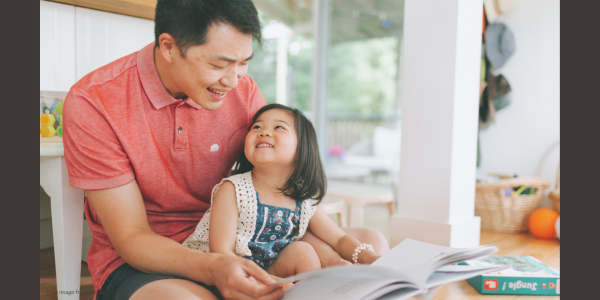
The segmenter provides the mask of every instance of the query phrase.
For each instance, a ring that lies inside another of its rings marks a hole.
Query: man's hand
[[[210,272],[212,275],[212,282],[219,290],[222,296],[226,299],[244,300],[248,299],[271,300],[283,298],[284,293],[281,286],[270,286],[266,285],[276,281],[265,271],[250,260],[242,258],[229,256],[218,254],[212,254],[216,256],[214,261],[211,265]]]

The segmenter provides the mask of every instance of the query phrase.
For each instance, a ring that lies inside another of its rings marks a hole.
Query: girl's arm
[[[209,228],[209,247],[211,253],[218,253],[226,255],[235,256],[235,252],[236,234],[239,212],[237,204],[234,184],[226,180],[218,190],[213,200],[211,208],[211,212]]]
[[[353,262],[352,256],[356,248],[361,245],[361,242],[345,233],[342,229],[329,218],[321,205],[318,205],[315,213],[311,219],[308,228],[313,234],[328,244],[346,260]],[[367,249],[360,252],[358,256],[358,262],[361,264],[370,264],[380,257],[373,251]]]

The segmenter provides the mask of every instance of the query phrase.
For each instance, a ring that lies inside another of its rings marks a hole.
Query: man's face
[[[186,95],[207,110],[215,110],[220,107],[228,92],[237,87],[238,80],[246,75],[248,67],[248,60],[253,56],[252,43],[252,36],[242,33],[232,26],[227,24],[218,23],[210,26],[207,33],[207,42],[202,45],[188,47],[184,58],[180,54],[178,48],[174,53],[170,73],[176,87],[174,97]]]

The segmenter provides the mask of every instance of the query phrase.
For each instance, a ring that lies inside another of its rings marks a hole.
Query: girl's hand
[[[363,256],[359,255],[359,263],[362,264],[371,264],[381,257],[381,256],[378,255],[371,251],[369,251]]]

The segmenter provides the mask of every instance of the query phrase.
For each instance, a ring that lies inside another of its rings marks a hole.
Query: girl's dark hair
[[[297,109],[279,104],[269,104],[257,111],[252,120],[250,127],[251,128],[262,113],[272,109],[279,109],[284,110],[291,114],[294,118],[294,125],[297,136],[297,141],[296,158],[292,169],[292,173],[286,184],[279,189],[283,194],[293,199],[304,200],[309,198],[316,199],[318,204],[325,195],[326,187],[326,178],[320,158],[318,144],[315,130],[311,122]],[[244,151],[242,151],[230,175],[242,174],[252,170],[254,166],[249,162],[245,155]]]
[[[255,6],[251,0],[158,0],[155,12],[155,45],[158,46],[158,39],[161,33],[169,33],[174,39],[179,49],[183,58],[188,47],[197,45],[201,45],[207,42],[207,35],[208,29],[211,25],[219,22],[231,25],[242,33],[252,35],[260,44],[261,40],[261,28],[257,10]]]

